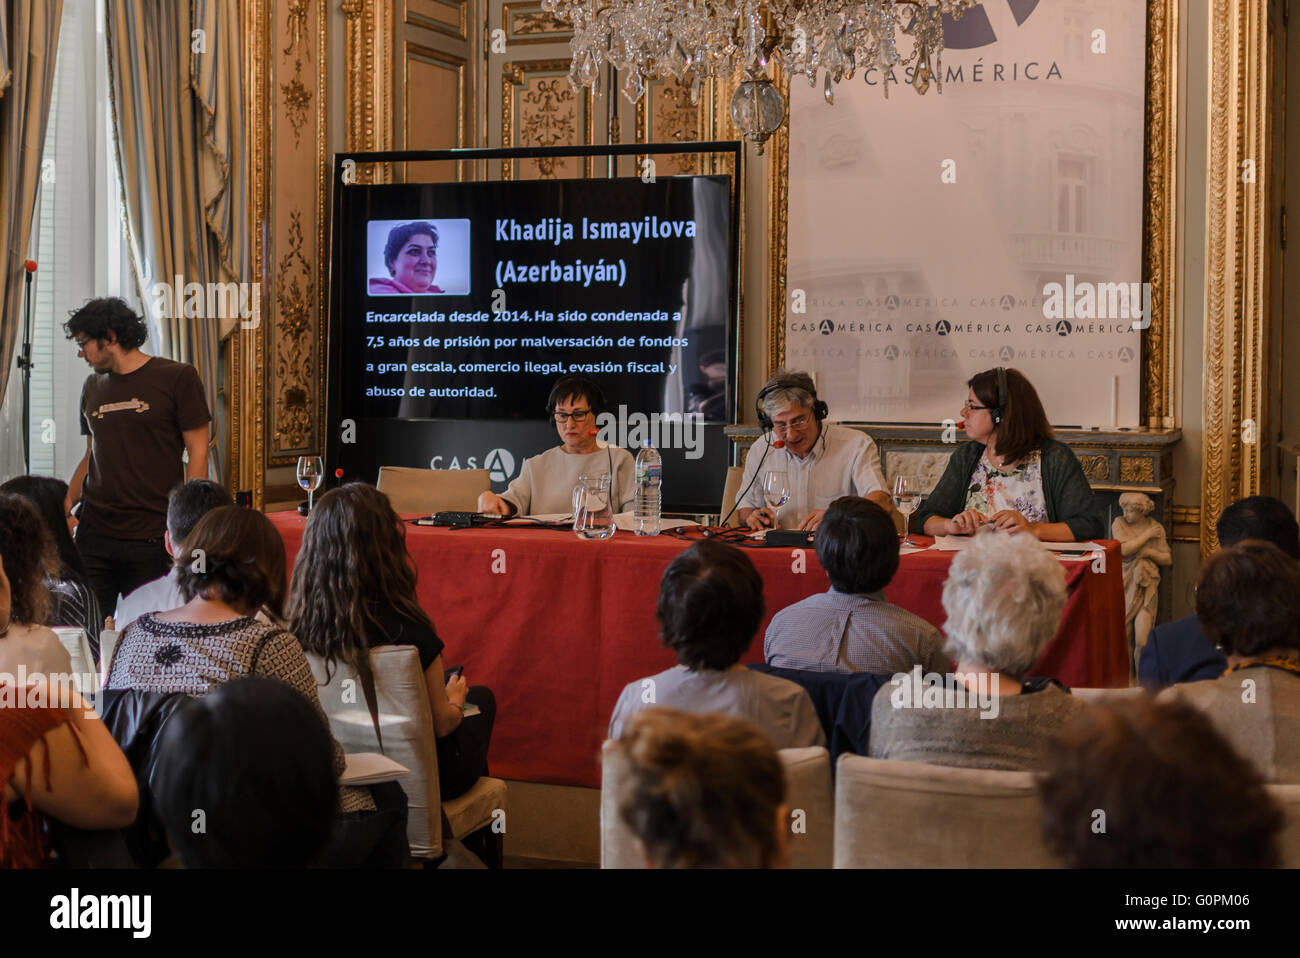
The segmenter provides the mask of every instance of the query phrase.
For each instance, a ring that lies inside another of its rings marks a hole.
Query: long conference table
[[[538,783],[600,787],[599,751],[615,701],[626,684],[676,665],[675,655],[660,644],[655,612],[661,575],[671,560],[691,543],[673,536],[641,537],[622,531],[604,541],[582,541],[570,531],[521,527],[454,529],[407,525],[407,544],[418,568],[417,596],[445,644],[444,665],[464,665],[467,682],[492,688],[498,707],[489,760],[493,776]],[[1128,683],[1129,664],[1119,543],[1107,540],[1103,572],[1090,561],[1065,561],[1069,596],[1058,632],[1035,665],[1034,674],[1051,676],[1069,687],[1119,687]],[[775,612],[830,586],[813,549],[755,548],[746,550],[763,578],[766,609],[763,624],[744,661],[762,661],[762,634]],[[946,617],[941,604],[942,586],[955,553],[930,550],[903,555],[898,573],[886,591],[888,598],[941,628]],[[306,520],[294,511],[269,516],[284,539],[291,568],[298,553]]]

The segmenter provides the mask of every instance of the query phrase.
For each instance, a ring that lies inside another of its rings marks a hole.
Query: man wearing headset
[[[765,432],[752,446],[746,458],[737,513],[740,523],[756,531],[773,527],[815,531],[830,503],[843,495],[864,496],[894,514],[892,499],[885,487],[878,451],[872,439],[860,431],[824,422],[829,407],[817,398],[815,386],[808,373],[779,370],[760,390],[755,403],[758,419]],[[774,513],[764,502],[764,477],[773,472],[785,472],[788,501]]]

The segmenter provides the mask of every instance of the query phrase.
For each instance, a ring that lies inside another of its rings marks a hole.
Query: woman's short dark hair
[[[158,762],[153,777],[153,790],[158,810],[172,846],[186,868],[300,868],[315,862],[330,839],[339,794],[333,766],[333,744],[327,726],[309,701],[284,682],[261,678],[243,678],[224,683],[203,697],[190,701],[167,720],[160,735]]]
[[[606,400],[602,389],[595,381],[585,376],[575,374],[565,376],[556,381],[547,399],[546,410],[548,416],[553,416],[559,403],[566,400],[584,399],[596,415],[603,413],[607,407]]]
[[[264,607],[277,616],[282,615],[286,588],[286,555],[282,539],[270,521],[259,511],[232,506],[224,506],[208,512],[186,538],[184,551],[175,556],[178,589],[187,602],[214,586],[219,589],[221,600],[227,604],[251,612]]]
[[[1293,559],[1300,560],[1300,529],[1295,516],[1283,501],[1269,496],[1250,496],[1234,502],[1225,509],[1219,518],[1216,529],[1220,545],[1230,546],[1246,539],[1256,539],[1272,542]]]
[[[691,670],[728,668],[737,663],[750,646],[764,615],[763,583],[751,560],[739,548],[707,539],[694,544],[671,562],[662,577],[657,609],[663,644],[676,652],[679,662]]]
[[[427,235],[431,237],[435,252],[439,241],[439,237],[436,227],[431,223],[423,221],[417,221],[394,227],[389,233],[384,252],[385,262],[390,272],[394,272],[394,266],[397,256],[408,241],[415,235]]]
[[[628,766],[618,794],[619,816],[641,841],[651,862],[658,868],[775,867],[779,859],[778,811],[785,801],[785,777],[782,763],[772,743],[760,730],[744,720],[716,713],[690,713],[659,707],[639,711],[628,722],[617,746]]]
[[[112,331],[120,346],[127,351],[142,346],[147,339],[148,329],[145,320],[137,314],[120,298],[108,297],[89,300],[80,308],[72,312],[63,326],[67,338],[71,339],[80,334],[96,340],[106,340]]]
[[[10,585],[11,600],[10,617],[12,621],[27,624],[45,624],[51,612],[51,599],[44,580],[57,574],[58,564],[53,541],[34,505],[24,497],[11,492],[0,492],[0,558]]]
[[[173,548],[180,548],[200,519],[210,511],[217,508],[234,505],[232,494],[222,485],[209,479],[190,479],[174,487],[169,495],[167,511],[167,529],[171,533]]]
[[[58,578],[67,578],[74,575],[85,581],[88,577],[83,559],[68,528],[66,509],[68,486],[63,480],[54,477],[23,475],[9,480],[0,486],[0,491],[13,493],[22,496],[35,506],[49,532],[56,550],[60,566]]]
[[[1248,539],[1212,555],[1201,570],[1196,589],[1196,611],[1206,637],[1217,644],[1226,654],[1251,657],[1273,648],[1300,649],[1300,565],[1271,542]]]
[[[1276,837],[1284,821],[1254,766],[1238,754],[1198,709],[1180,702],[1156,703],[1144,696],[1136,701],[1087,709],[1061,731],[1045,754],[1045,767],[1038,784],[1044,836],[1049,847],[1070,868],[1214,868],[1277,867]],[[1098,812],[1104,813],[1104,831],[1097,828]]]
[[[899,542],[896,528],[890,515],[874,502],[855,496],[845,496],[834,500],[826,510],[817,531],[816,548],[818,560],[827,573],[833,587],[841,593],[860,594],[875,592],[883,588],[891,581],[899,566]]]
[[[1006,384],[1005,405],[1001,406],[1001,422],[997,426],[997,453],[1007,462],[1019,461],[1039,447],[1044,440],[1053,438],[1054,434],[1036,390],[1024,375],[1014,368],[1004,369]],[[981,405],[988,407],[991,415],[999,409],[999,377],[997,368],[978,373],[966,383],[974,392]]]

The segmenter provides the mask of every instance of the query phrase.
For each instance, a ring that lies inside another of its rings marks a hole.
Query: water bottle
[[[637,535],[654,536],[660,533],[662,461],[659,454],[647,438],[635,461],[635,480],[634,529]]]

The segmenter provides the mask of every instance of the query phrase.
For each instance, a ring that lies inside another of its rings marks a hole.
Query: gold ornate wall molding
[[[380,151],[392,149],[394,106],[393,100],[392,63],[394,20],[394,5],[391,0],[343,0],[341,7],[345,17],[346,81],[344,90],[346,123],[345,150],[351,152]],[[358,171],[358,182],[385,182],[390,171],[368,165]]]
[[[1270,70],[1269,5],[1258,0],[1212,0],[1210,11],[1210,57],[1205,294],[1206,302],[1203,389],[1203,445],[1200,540],[1202,558],[1217,548],[1216,521],[1225,507],[1235,499],[1260,492],[1260,463],[1269,435],[1266,370],[1263,360],[1270,330],[1267,183],[1272,171],[1268,146]]]
[[[501,95],[501,141],[503,146],[556,146],[589,145],[593,143],[594,97],[589,87],[576,92],[568,84],[569,59],[515,61],[504,64]],[[593,174],[591,158],[538,158],[530,160],[502,160],[502,179],[589,177]]]

